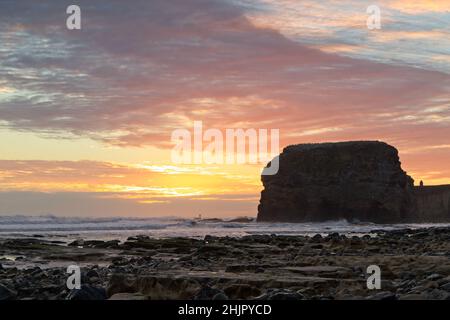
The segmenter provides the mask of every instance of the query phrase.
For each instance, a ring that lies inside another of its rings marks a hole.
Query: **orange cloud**
[[[430,12],[450,12],[450,2],[443,0],[417,0],[413,1],[403,0],[387,0],[387,5],[400,11],[413,14],[423,13]]]
[[[0,190],[7,191],[35,191],[58,192],[65,191],[118,193],[125,197],[138,195],[148,200],[154,198],[203,196],[213,194],[235,194],[253,192],[255,188],[259,186],[259,178],[254,173],[260,168],[234,168],[235,173],[225,167],[207,166],[202,167],[186,165],[181,167],[171,166],[160,166],[140,164],[136,165],[128,165],[89,161],[16,161],[0,160]]]
[[[57,7],[33,2],[33,11],[29,10],[27,1],[5,3],[0,15],[0,28],[9,32],[0,34],[2,45],[0,100],[0,125],[10,130],[54,137],[62,146],[69,138],[84,137],[129,150],[145,146],[158,147],[161,154],[168,154],[172,146],[170,137],[174,129],[191,128],[193,120],[201,120],[207,128],[254,128],[281,129],[281,146],[297,143],[354,140],[383,140],[398,147],[406,170],[413,172],[415,179],[425,178],[427,183],[450,182],[448,138],[450,134],[450,78],[445,25],[433,20],[448,9],[448,3],[427,1],[381,1],[384,29],[371,33],[366,29],[366,1],[276,1],[255,2],[256,10],[245,10],[232,1],[175,0],[176,6],[164,0],[140,1],[131,9],[121,0],[80,1],[80,5],[87,8],[91,24],[86,24],[87,31],[77,36],[69,35],[61,22],[61,12]],[[99,210],[110,200],[107,211],[116,212],[113,203],[123,212],[131,208],[140,212],[151,209],[161,213],[175,213],[189,204],[215,212],[218,202],[226,210],[254,211],[260,189],[260,166],[217,167],[195,166],[174,166],[171,162],[118,164],[112,159],[101,162],[75,161],[83,158],[75,152],[70,155],[74,161],[0,161],[0,194],[15,193],[16,199],[7,210],[36,212],[31,204],[46,206],[45,199],[53,201],[55,210],[67,210],[61,204],[62,198],[76,206],[80,197]],[[55,146],[54,150],[36,151],[44,159],[48,153],[64,153]],[[19,193],[26,197],[28,204],[21,204]],[[98,3],[108,4],[107,13]],[[11,95],[12,88],[21,88]]]

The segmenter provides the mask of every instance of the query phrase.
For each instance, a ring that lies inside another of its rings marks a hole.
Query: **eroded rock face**
[[[336,220],[341,219],[387,223],[406,222],[414,210],[415,204],[413,190],[415,181],[402,170],[397,149],[385,143],[376,141],[356,141],[352,142],[295,145],[285,148],[280,156],[279,170],[276,175],[262,177],[264,188],[261,194],[260,204],[258,208],[258,221],[296,222]]]
[[[450,185],[443,185],[439,186],[429,186],[415,187],[414,193],[416,202],[415,222],[450,222]]]

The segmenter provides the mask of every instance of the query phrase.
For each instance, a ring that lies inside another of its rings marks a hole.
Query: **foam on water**
[[[7,238],[39,235],[48,238],[69,241],[76,238],[109,240],[114,239],[125,240],[127,237],[140,234],[158,238],[175,237],[183,237],[202,238],[206,235],[239,237],[254,234],[305,235],[310,235],[318,233],[325,234],[336,232],[347,234],[367,234],[374,230],[390,230],[408,228],[422,228],[436,226],[446,226],[450,224],[407,224],[381,225],[366,223],[350,223],[344,220],[318,223],[259,223],[253,222],[243,223],[220,221],[192,220],[174,217],[150,218],[131,218],[127,217],[99,218],[87,218],[44,216],[33,217],[25,216],[0,216],[0,238]]]

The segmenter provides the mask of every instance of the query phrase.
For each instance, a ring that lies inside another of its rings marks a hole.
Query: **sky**
[[[173,130],[192,128],[194,121],[201,121],[204,127],[224,131],[229,128],[280,129],[280,150],[288,144],[356,140],[381,140],[398,147],[403,169],[417,181],[424,180],[426,185],[450,184],[450,1],[416,0],[348,1],[318,0],[95,0],[64,1],[0,0],[0,215],[115,216],[177,216],[230,217],[256,214],[261,188],[260,175],[263,164],[176,164],[171,156]],[[68,30],[66,7],[76,3],[81,9],[81,30]],[[381,28],[372,30],[367,27],[367,7],[374,4],[381,9]]]

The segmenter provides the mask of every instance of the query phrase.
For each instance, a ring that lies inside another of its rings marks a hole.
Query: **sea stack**
[[[347,142],[291,145],[285,148],[279,157],[279,172],[275,175],[262,175],[264,189],[261,194],[257,221],[262,222],[315,222],[344,219],[351,221],[382,223],[431,222],[450,221],[450,186],[430,187],[414,187],[414,180],[402,170],[397,149],[383,142],[375,141],[353,141]]]

